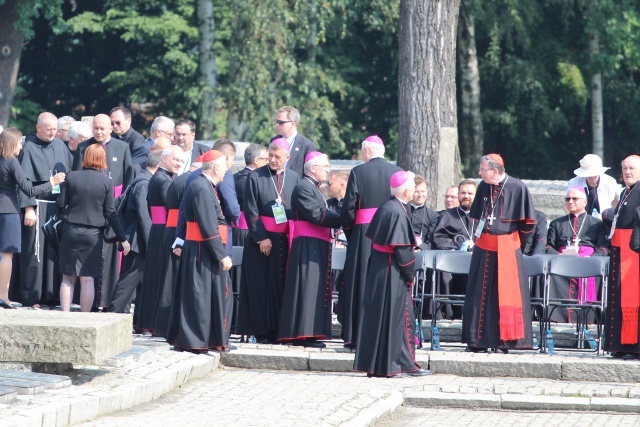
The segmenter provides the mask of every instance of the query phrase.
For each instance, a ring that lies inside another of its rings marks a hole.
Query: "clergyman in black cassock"
[[[228,316],[232,302],[230,279],[228,272],[232,264],[230,257],[226,254],[226,223],[222,213],[215,187],[223,178],[226,167],[226,160],[220,151],[211,150],[203,157],[203,173],[191,182],[184,194],[183,208],[187,226],[186,238],[181,252],[182,266],[174,297],[167,340],[175,349],[196,352],[203,352],[208,350],[229,351],[228,343],[230,320]]]
[[[328,157],[316,151],[308,153],[305,165],[305,175],[293,190],[291,203],[292,217],[289,224],[292,242],[287,269],[281,317],[278,334],[278,341],[298,340],[297,345],[304,339],[303,345],[318,347],[324,347],[324,343],[314,342],[319,339],[332,339],[332,308],[333,276],[331,271],[332,229],[340,227],[340,219],[337,213],[329,211],[319,187],[326,179],[329,166]]]
[[[289,157],[287,141],[281,138],[273,141],[269,147],[269,164],[251,172],[248,176],[244,193],[244,204],[243,209],[249,229],[243,252],[238,321],[237,329],[239,334],[250,336],[254,335],[259,342],[275,342],[279,324],[289,247],[287,222],[277,223],[274,216],[279,204],[283,206],[287,218],[291,218],[291,200],[293,189],[300,179],[297,173],[284,167]]]
[[[574,248],[577,241],[578,247],[578,256],[609,256],[608,243],[605,234],[605,227],[601,220],[586,213],[587,197],[583,188],[576,187],[567,191],[565,205],[570,213],[552,221],[548,226],[546,254],[559,254],[569,247]],[[553,299],[557,298],[593,301],[599,300],[597,291],[600,285],[595,278],[569,279],[555,276],[550,278],[549,298]],[[576,311],[559,307],[550,314],[552,321],[566,323],[577,321]],[[541,297],[542,292],[538,292]]]
[[[405,374],[412,375],[428,375],[429,371],[422,370],[415,360],[414,333],[414,320],[411,288],[415,281],[415,257],[413,249],[416,243],[408,213],[406,204],[412,197],[414,185],[412,173],[401,171],[392,176],[391,185],[394,189],[394,195],[377,210],[366,232],[366,237],[371,239],[373,248],[366,273],[367,287],[362,303],[359,331],[353,370],[367,372],[368,376],[387,377]]]
[[[625,188],[621,194],[611,229],[611,256],[609,268],[610,278],[607,293],[608,309],[605,316],[604,336],[605,340],[604,350],[611,352],[612,356],[628,359],[635,359],[640,357],[640,333],[638,311],[640,304],[640,286],[637,279],[640,274],[640,246],[639,242],[640,230],[636,230],[640,223],[636,220],[637,210],[640,205],[640,157],[635,154],[626,158],[622,163],[622,172]]]
[[[85,149],[92,144],[101,144],[106,152],[107,169],[102,172],[113,180],[114,195],[116,199],[132,181],[134,176],[133,165],[129,145],[124,141],[111,137],[112,128],[110,117],[104,114],[99,114],[94,117],[92,128],[94,136],[78,145],[73,157],[73,170],[82,170]],[[117,250],[115,243],[103,243],[103,261],[102,276],[96,279],[96,305],[102,307],[108,307],[113,287],[118,282],[120,269],[120,254]]]
[[[531,349],[533,344],[529,288],[523,265],[522,249],[535,224],[533,203],[527,188],[521,181],[506,174],[502,158],[494,153],[480,158],[480,173],[483,180],[479,185],[470,213],[471,217],[482,224],[476,228],[476,240],[472,256],[463,312],[462,341],[467,343],[469,351],[481,351],[494,348],[504,351],[511,349]]]
[[[389,182],[392,174],[402,169],[384,160],[384,143],[376,134],[366,138],[362,145],[362,153],[365,163],[357,166],[352,169],[349,179],[341,213],[341,222],[348,242],[345,265],[342,277],[344,283],[340,287],[342,292],[339,296],[340,308],[344,311],[339,317],[344,319],[341,336],[346,346],[354,348],[358,341],[357,334],[359,329],[358,325],[362,300],[366,294],[366,271],[371,251],[371,241],[366,238],[365,234],[372,217],[378,207],[390,197]]]
[[[59,290],[62,277],[58,269],[58,261],[39,226],[44,224],[57,213],[56,201],[59,195],[59,188],[56,193],[48,192],[35,197],[29,197],[21,191],[18,192],[19,207],[24,210],[23,216],[27,209],[36,208],[37,223],[30,226],[24,225],[24,215],[22,224],[22,244],[21,253],[14,257],[14,265],[9,298],[30,307],[39,304],[54,304],[59,298]],[[68,173],[71,169],[72,161],[71,154],[63,142],[55,137],[57,126],[57,119],[52,113],[43,113],[38,117],[37,134],[27,136],[19,157],[19,161],[25,176],[34,186],[49,182],[50,177],[60,172]]]

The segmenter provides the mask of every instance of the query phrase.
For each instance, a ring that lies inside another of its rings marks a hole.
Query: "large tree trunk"
[[[197,5],[197,14],[199,25],[199,57],[201,94],[199,110],[200,110],[200,131],[201,138],[206,140],[211,138],[212,133],[214,126],[215,102],[216,94],[216,68],[214,52],[214,31],[215,25],[214,21],[213,0],[198,0]]]
[[[19,20],[18,11],[20,0],[6,0],[0,6],[0,125],[4,127],[8,126],[12,104],[16,87],[19,68],[22,45],[24,38],[23,34],[14,28],[14,24]]]
[[[464,167],[464,174],[468,177],[474,177],[478,159],[483,155],[483,128],[480,103],[480,80],[475,35],[475,25],[471,7],[471,0],[462,0],[460,6],[460,14],[458,26],[458,44],[457,49],[461,80],[460,84],[461,96],[461,107],[460,134],[462,163]]]
[[[604,159],[604,146],[603,123],[602,77],[601,72],[596,72],[592,75],[591,84],[591,108],[592,130],[592,153],[597,155]],[[592,57],[598,56],[599,51],[599,35],[595,33],[590,36],[590,52]]]
[[[431,187],[427,201],[428,205],[437,209],[444,207],[443,195],[447,187],[460,179],[459,154],[457,140],[457,119],[455,73],[456,67],[456,35],[460,0],[401,0],[399,39],[399,95],[398,166],[424,175]]]

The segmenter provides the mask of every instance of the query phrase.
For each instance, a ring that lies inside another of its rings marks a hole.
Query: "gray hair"
[[[323,155],[319,155],[304,163],[303,169],[304,173],[308,173],[310,171],[310,167],[316,165],[317,165],[323,161],[328,161],[328,156],[325,154],[321,154]]]
[[[158,116],[153,120],[150,130],[150,132],[153,136],[155,133],[161,125],[165,124],[173,128],[175,128],[175,123],[169,118],[165,116]]]
[[[72,123],[76,121],[73,117],[69,116],[63,116],[59,118],[58,119],[58,128],[60,128],[66,125],[70,125]]]
[[[374,154],[375,155],[383,156],[385,152],[385,147],[383,144],[379,144],[374,142],[368,141],[364,140],[366,141],[363,141],[361,147],[362,149],[369,148]]]
[[[147,167],[151,167],[153,168],[158,167],[161,162],[164,152],[164,151],[160,152],[160,150],[153,150],[149,155],[146,162]]]
[[[489,168],[492,169],[498,169],[498,172],[501,174],[505,172],[505,168],[504,166],[499,164],[490,158],[489,156],[485,155],[480,158],[479,163],[487,163]]]
[[[84,137],[89,138],[93,135],[91,127],[88,123],[81,121],[75,121],[70,124],[68,131],[68,137],[75,139],[79,137]]]
[[[390,188],[391,192],[391,194],[397,197],[397,196],[401,195],[405,192],[407,188],[416,186],[415,185],[415,175],[413,172],[407,171],[409,177],[406,182],[399,187],[395,188]]]
[[[245,165],[250,165],[254,163],[256,159],[260,157],[261,154],[268,151],[266,147],[258,144],[253,143],[246,147],[244,154]]]

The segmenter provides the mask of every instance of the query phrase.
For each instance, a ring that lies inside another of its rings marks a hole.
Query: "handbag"
[[[61,224],[63,222],[60,220],[54,214],[46,223],[41,226],[45,239],[50,246],[56,259],[59,259],[60,237]]]

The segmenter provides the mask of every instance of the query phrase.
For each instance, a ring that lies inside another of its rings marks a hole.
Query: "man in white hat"
[[[591,215],[600,218],[603,211],[611,207],[616,194],[620,186],[613,177],[605,174],[609,167],[603,167],[601,158],[597,155],[591,154],[586,154],[580,161],[580,168],[574,170],[576,177],[572,178],[568,183],[568,189],[575,187],[584,188],[587,195],[587,201],[586,212]]]

